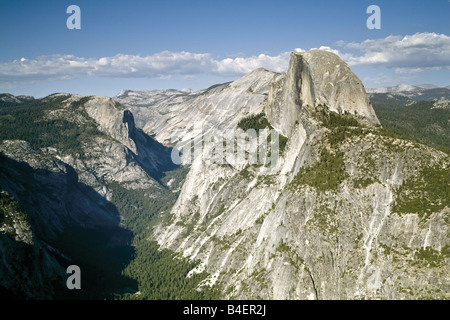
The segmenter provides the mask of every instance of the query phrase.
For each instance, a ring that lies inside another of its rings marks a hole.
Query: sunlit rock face
[[[288,72],[272,78],[259,94],[267,97],[250,104],[252,93],[246,93],[248,103],[222,105],[221,110],[233,110],[229,119],[226,112],[220,115],[220,123],[236,123],[236,115],[264,111],[272,126],[288,138],[288,143],[276,167],[225,165],[211,163],[199,157],[194,160],[178,200],[172,210],[169,220],[155,229],[154,238],[164,247],[181,252],[186,256],[202,262],[193,272],[207,271],[212,275],[203,285],[222,284],[227,298],[300,299],[395,299],[426,297],[443,298],[448,293],[448,260],[446,256],[449,208],[443,206],[427,215],[415,212],[401,212],[395,205],[401,201],[398,192],[400,186],[426,168],[447,168],[449,162],[446,154],[424,146],[382,135],[378,129],[379,123],[361,82],[341,59],[332,53],[316,51],[292,54]],[[322,120],[333,114],[350,122],[332,126]],[[186,113],[184,123],[201,118],[198,112],[193,119]],[[224,98],[219,101],[210,100],[212,110],[223,102]],[[211,97],[211,93],[203,92],[193,99]],[[432,262],[422,259],[429,251]],[[231,84],[219,89],[232,91]]]

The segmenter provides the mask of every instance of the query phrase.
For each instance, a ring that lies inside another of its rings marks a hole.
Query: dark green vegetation
[[[182,166],[170,171],[164,172],[164,176],[161,179],[161,183],[172,190],[179,191],[183,184],[184,180],[190,169],[190,167],[188,166]]]
[[[313,116],[322,122],[324,126],[331,129],[335,128],[348,127],[358,127],[359,124],[355,117],[347,112],[343,114],[339,114],[333,111],[329,111],[327,106],[319,105],[314,110]]]
[[[430,247],[421,248],[415,252],[414,260],[414,264],[421,264],[432,268],[441,267],[445,265],[446,261],[450,256],[449,245],[443,247],[441,251],[437,251]]]
[[[353,180],[353,184],[355,188],[359,188],[363,189],[372,184],[376,181],[375,180],[369,177],[365,178],[363,178],[355,179]]]
[[[324,191],[336,189],[347,176],[345,169],[344,162],[343,153],[335,150],[333,153],[329,151],[324,146],[319,153],[320,159],[311,166],[307,167],[302,167],[291,183],[291,188],[296,188],[301,185],[308,185],[315,188],[320,191]]]
[[[450,154],[450,110],[443,108],[433,108],[435,102],[431,101],[420,101],[408,105],[378,104],[374,104],[374,109],[383,127],[382,134],[393,137],[409,140],[431,146],[435,148]],[[398,188],[396,200],[393,208],[393,212],[401,213],[416,213],[422,218],[427,218],[431,213],[440,211],[450,203],[450,169],[444,165],[437,165],[430,167],[426,167],[416,173],[416,175],[409,178]]]
[[[373,107],[384,129],[397,135],[402,138],[416,141],[436,148],[450,154],[450,109],[445,109],[433,108],[434,101],[424,101],[414,103],[410,105],[376,104]]]
[[[96,127],[95,123],[89,118],[82,105],[90,99],[90,97],[85,97],[72,103],[65,112],[75,112],[82,116],[86,121],[82,124],[78,124],[74,122],[63,119],[52,119],[48,117],[49,112],[61,109],[62,106],[69,97],[68,95],[62,95],[58,96],[50,96],[44,99],[34,100],[18,105],[14,105],[7,107],[0,107],[0,142],[4,140],[26,140],[33,148],[55,147],[67,153],[77,153],[81,152],[81,143],[84,141],[91,141],[93,137],[103,135]]]
[[[259,130],[262,130],[267,128],[269,129],[273,129],[266,117],[264,113],[254,115],[250,115],[244,118],[239,121],[237,126],[244,131],[251,129],[255,130],[258,134]]]
[[[346,178],[343,155],[338,149],[343,142],[370,132],[381,136],[404,139],[429,145],[449,153],[450,149],[450,111],[446,109],[431,109],[434,102],[418,102],[408,106],[374,105],[375,110],[383,127],[375,130],[363,127],[351,114],[338,114],[334,112],[330,112],[323,106],[317,106],[312,115],[321,122],[323,126],[330,130],[325,134],[323,142],[330,148],[323,147],[318,154],[320,159],[311,166],[302,168],[292,182],[290,186],[295,188],[303,184],[309,185],[323,191],[334,189]],[[417,213],[422,216],[440,210],[450,203],[450,191],[448,183],[450,177],[448,168],[435,166],[431,168],[426,168],[404,183],[398,190],[398,199],[393,209],[400,213]],[[364,188],[376,181],[376,177],[368,176],[354,179],[353,183],[356,188]],[[389,143],[386,147],[390,150],[396,150],[394,145]],[[367,166],[372,167],[376,164],[368,162]]]
[[[348,139],[356,136],[364,134],[364,127],[359,123],[355,117],[347,112],[343,114],[339,114],[333,111],[329,111],[327,107],[322,105],[318,105],[315,109],[312,115],[318,120],[320,121],[323,126],[329,129],[326,139],[331,146],[336,146]]]
[[[171,208],[177,199],[180,189],[190,168],[182,166],[170,171],[164,173],[164,177],[161,180],[165,186],[156,186],[148,188],[144,190],[140,189],[132,190],[127,189],[118,183],[109,183],[108,186],[113,193],[111,201],[117,208],[122,218],[121,224],[127,229],[132,231],[136,240],[146,239],[150,234],[149,229],[164,217],[163,213],[167,213]],[[170,188],[165,185],[171,180]]]
[[[151,224],[153,219],[160,213],[167,210],[173,205],[176,200],[176,195],[165,189],[156,187],[152,187],[145,190],[140,189],[134,190],[129,190],[117,183],[111,183],[107,186],[112,190],[113,195],[110,201],[116,206],[122,217],[121,224],[131,231],[139,238],[147,236],[146,232],[146,228]]]
[[[444,168],[435,166],[425,168],[417,173],[417,175],[406,180],[397,190],[397,199],[395,204],[393,207],[393,212],[402,213],[416,213],[423,218],[430,214],[441,210],[450,203],[450,168]]]
[[[114,194],[111,201],[117,208],[123,218],[121,223],[124,227],[133,232],[134,236],[133,244],[136,249],[131,263],[123,269],[123,275],[129,278],[137,280],[138,286],[134,289],[140,293],[124,295],[123,299],[153,300],[180,299],[218,299],[220,294],[217,285],[212,288],[206,287],[200,291],[196,290],[200,282],[204,280],[208,275],[204,272],[186,278],[188,272],[196,266],[197,262],[183,258],[169,250],[161,250],[156,242],[147,240],[151,233],[151,228],[159,221],[165,218],[178,197],[179,190],[189,169],[185,167],[180,167],[167,173],[161,180],[165,184],[172,180],[171,188],[156,187],[144,190],[128,190],[116,183],[108,184]],[[172,192],[173,188],[177,192]]]
[[[280,134],[279,135],[279,149],[281,153],[283,153],[286,147],[288,140],[288,138]]]
[[[34,98],[30,96],[19,96],[15,97],[13,96],[14,95],[2,93],[4,94],[0,94],[0,108],[7,107],[12,107],[27,103],[34,100]]]
[[[363,128],[353,116],[349,114],[338,114],[334,112],[326,110],[325,106],[318,106],[315,110],[313,116],[321,122],[321,124],[330,130],[326,133],[322,142],[323,146],[319,150],[318,155],[319,159],[310,166],[306,166],[302,167],[292,181],[290,185],[291,189],[296,189],[302,185],[308,185],[315,188],[319,191],[323,192],[336,189],[348,176],[345,169],[344,158],[344,153],[339,150],[340,144],[352,137],[363,134]]]
[[[18,202],[9,194],[0,187],[0,227],[4,225],[4,229],[0,233],[2,233],[9,237],[10,239],[14,240],[17,236],[15,228],[11,227],[14,223],[19,224],[23,224],[28,225],[29,223],[27,217],[24,213]]]
[[[136,247],[136,254],[135,258],[125,270],[123,274],[138,279],[140,295],[128,295],[124,299],[133,299],[170,300],[174,299],[179,300],[194,300],[199,299],[203,300],[214,299],[219,299],[220,295],[218,290],[214,288],[204,287],[201,291],[197,291],[198,284],[208,276],[204,272],[187,277],[188,273],[196,266],[196,262],[189,261],[166,249],[160,250],[157,242],[143,241]]]
[[[264,113],[254,115],[250,115],[244,118],[239,121],[237,127],[245,132],[245,131],[250,130],[255,130],[257,134],[262,130],[267,129],[272,130],[273,128],[267,119]],[[279,147],[280,153],[283,153],[286,147],[288,140],[288,138],[279,133]],[[268,137],[268,142],[269,144],[270,135]]]

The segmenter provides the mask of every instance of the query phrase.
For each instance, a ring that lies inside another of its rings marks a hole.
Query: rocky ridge
[[[136,118],[136,125],[152,136],[158,141],[167,145],[182,145],[202,135],[207,135],[210,130],[220,133],[226,132],[227,129],[234,129],[241,118],[263,111],[262,102],[266,99],[271,82],[282,77],[282,75],[260,68],[230,83],[216,85],[201,91],[188,92],[174,90],[160,91],[134,92],[128,91],[118,95],[114,99],[129,108]]]

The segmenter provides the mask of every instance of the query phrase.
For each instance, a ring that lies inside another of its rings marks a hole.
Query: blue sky
[[[257,67],[262,67],[279,72],[287,69],[289,51],[317,48],[333,51],[345,60],[368,88],[406,83],[411,84],[431,83],[440,86],[450,85],[450,0],[416,1],[395,1],[365,0],[343,1],[320,0],[316,1],[214,0],[175,0],[79,1],[52,0],[46,1],[0,0],[0,91],[41,97],[56,92],[115,96],[121,89],[148,90],[163,88],[183,88],[202,89],[214,84],[233,80]],[[70,30],[66,27],[67,7],[74,4],[81,8],[81,30]],[[381,8],[381,30],[370,30],[366,27],[367,7],[374,4]]]

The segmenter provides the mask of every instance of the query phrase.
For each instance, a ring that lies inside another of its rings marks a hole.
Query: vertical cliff
[[[354,115],[356,119],[370,126],[378,126],[379,122],[371,105],[369,99],[361,82],[344,61],[334,54],[329,52],[317,50],[312,50],[307,52],[292,52],[288,72],[284,78],[272,84],[269,92],[266,111],[267,116],[272,125],[280,129],[285,135],[289,135],[295,124],[299,119],[302,109],[313,111],[316,106],[324,106],[330,111],[342,114],[348,113]]]

